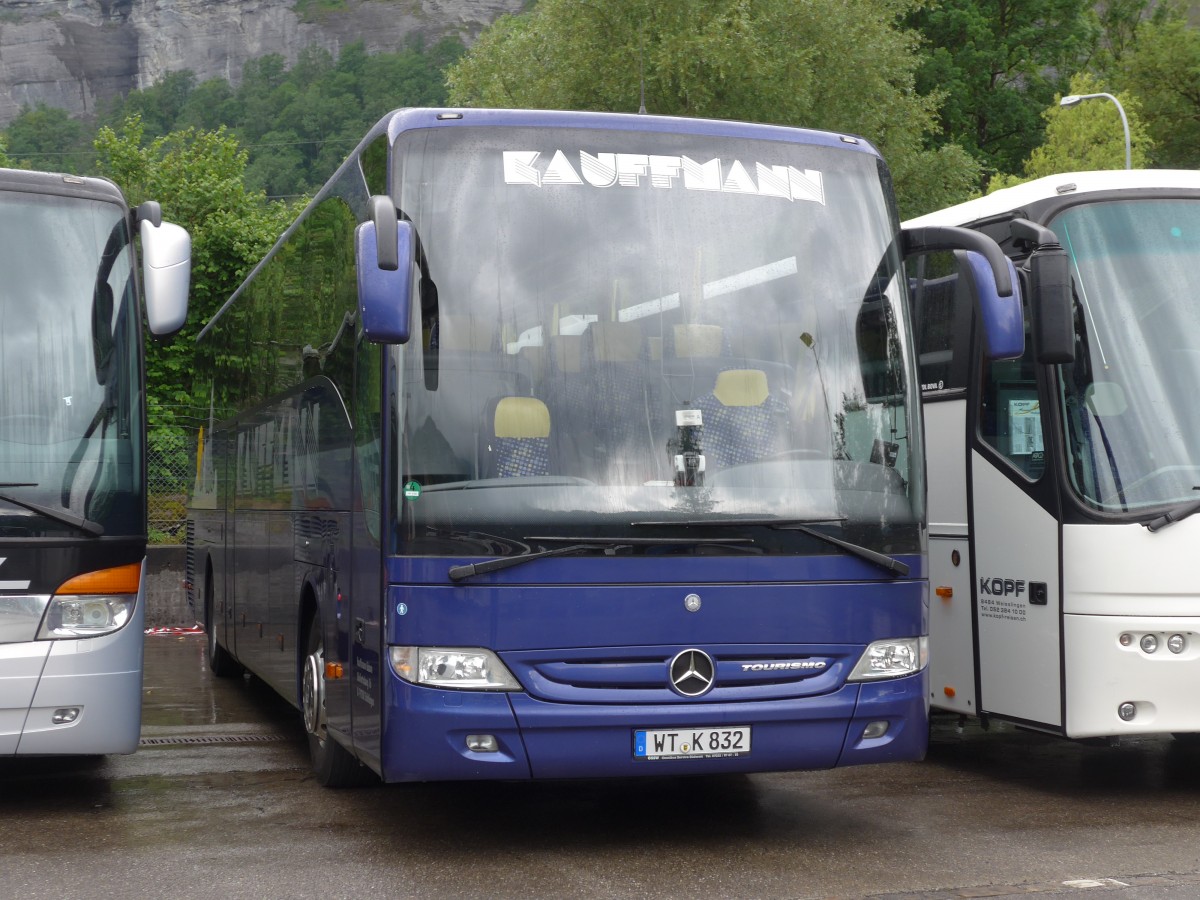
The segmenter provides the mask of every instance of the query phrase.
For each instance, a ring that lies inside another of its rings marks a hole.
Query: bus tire
[[[328,735],[325,705],[325,691],[323,633],[319,617],[315,614],[309,621],[301,682],[301,707],[309,748],[312,767],[318,782],[326,787],[341,788],[361,785],[372,781],[373,772],[359,762],[349,751]]]
[[[240,677],[243,673],[243,668],[226,649],[219,644],[216,631],[214,593],[212,572],[210,567],[206,572],[205,585],[204,624],[207,642],[207,655],[210,671],[216,676],[222,678]]]

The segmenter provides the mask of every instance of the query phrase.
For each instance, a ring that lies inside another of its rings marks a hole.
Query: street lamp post
[[[1127,117],[1122,105],[1116,97],[1108,93],[1092,93],[1081,95],[1066,95],[1060,101],[1060,107],[1073,107],[1085,100],[1101,98],[1107,99],[1115,104],[1120,115],[1124,134],[1125,160],[1125,166],[1127,170],[1131,169],[1131,145],[1130,132]]]

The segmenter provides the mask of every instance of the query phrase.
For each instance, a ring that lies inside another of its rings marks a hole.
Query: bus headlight
[[[400,678],[408,682],[436,687],[473,690],[512,691],[521,689],[519,682],[492,651],[477,648],[410,647],[394,646],[389,649],[392,668]]]
[[[101,636],[121,629],[132,617],[136,603],[137,595],[98,595],[76,596],[54,596],[50,601],[37,636],[39,640]]]
[[[914,638],[906,638],[875,641],[867,647],[848,678],[848,682],[854,682],[889,679],[909,675],[919,671],[926,665],[928,657],[928,639],[924,636]]]

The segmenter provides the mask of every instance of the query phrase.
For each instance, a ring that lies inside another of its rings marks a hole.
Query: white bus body
[[[963,714],[1000,718],[1072,738],[1200,731],[1200,579],[1190,557],[1200,539],[1200,516],[1186,517],[1200,493],[1200,416],[1186,400],[1200,385],[1200,334],[1200,306],[1186,289],[1200,269],[1200,171],[1108,171],[1067,174],[1040,179],[905,223],[908,228],[932,225],[970,226],[995,238],[1020,267],[1032,248],[1011,236],[1015,217],[1049,228],[1066,251],[1074,298],[1074,363],[1039,364],[1031,340],[1021,363],[983,363],[969,315],[954,315],[955,304],[916,301],[929,470],[931,705]]]

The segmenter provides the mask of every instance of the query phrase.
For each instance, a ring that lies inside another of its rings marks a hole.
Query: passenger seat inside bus
[[[486,426],[480,454],[482,469],[481,475],[485,478],[527,477],[547,475],[552,472],[551,417],[546,404],[537,398],[520,396],[505,396],[492,402],[486,414]]]
[[[766,373],[759,369],[727,369],[718,373],[713,390],[697,399],[696,405],[701,411],[703,419],[702,443],[708,467],[728,467],[757,461],[783,452],[787,448],[788,411],[786,402],[770,393]]]

